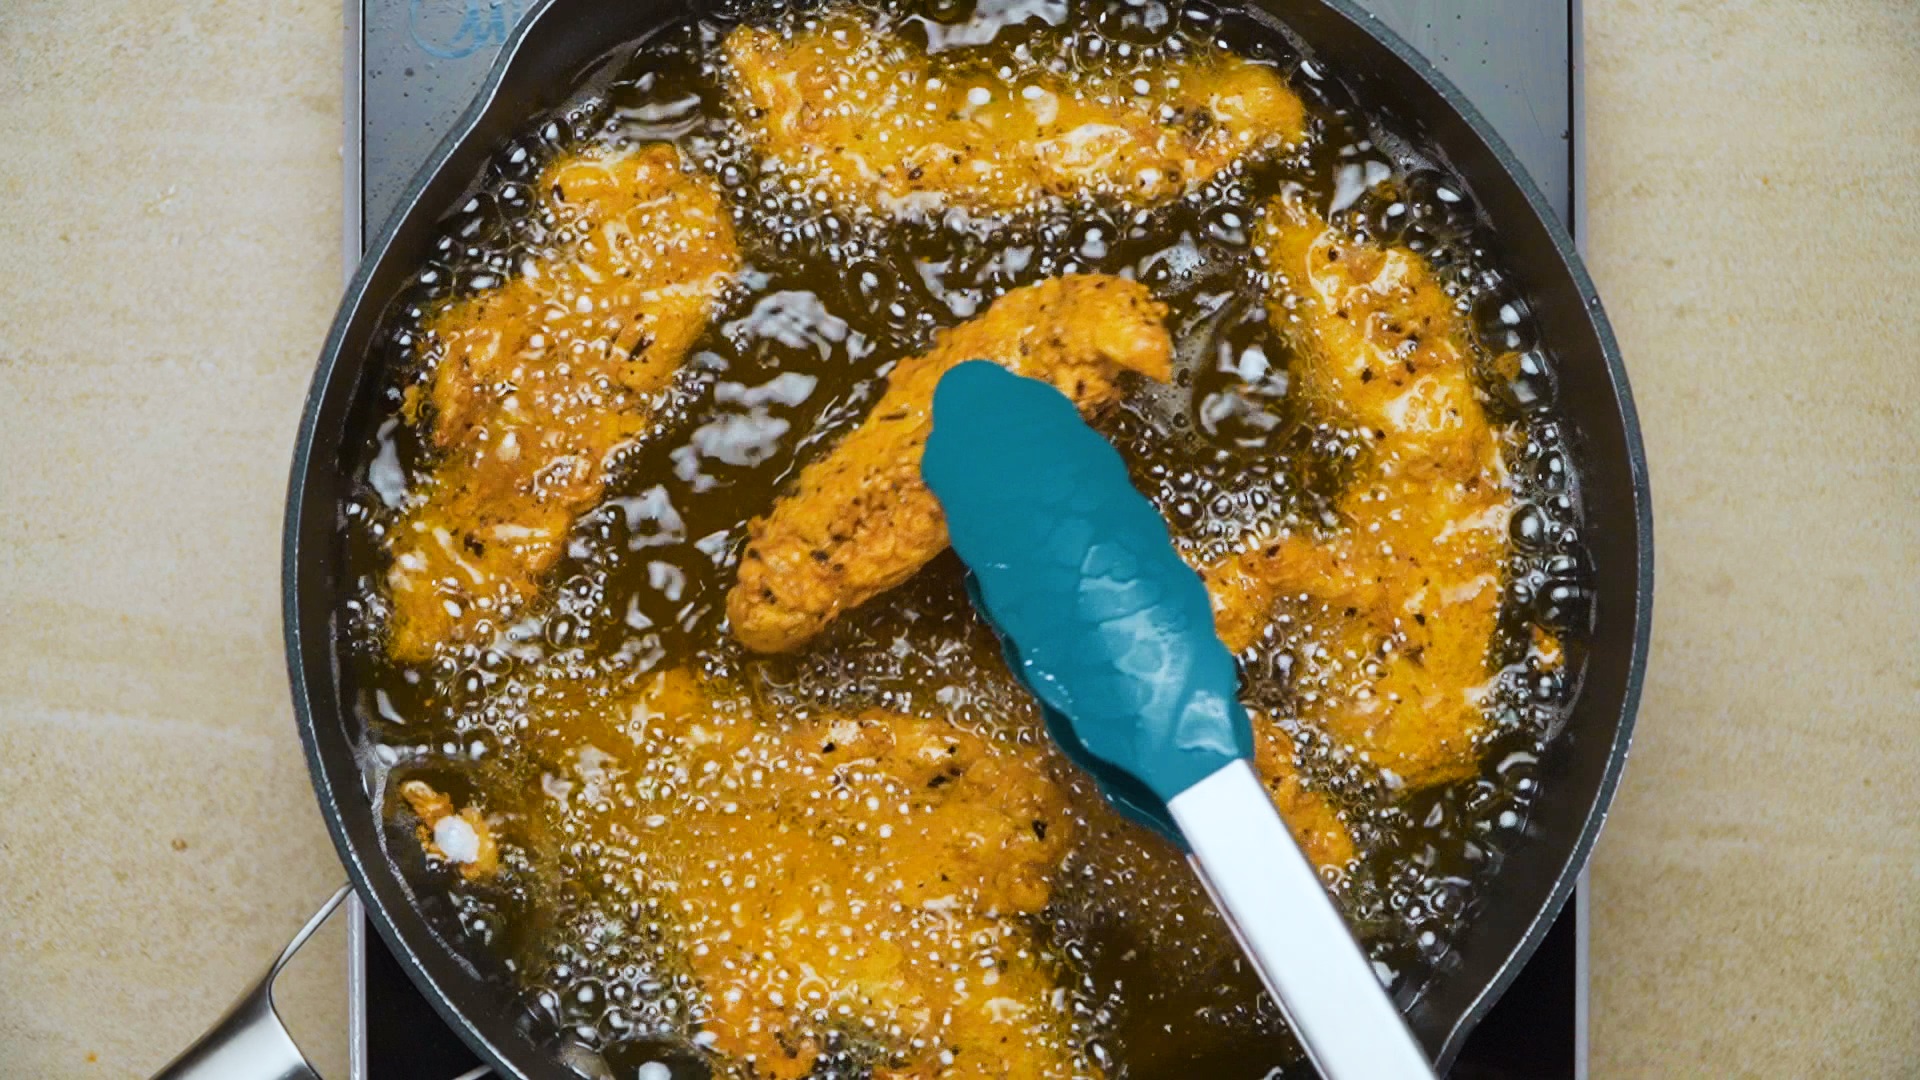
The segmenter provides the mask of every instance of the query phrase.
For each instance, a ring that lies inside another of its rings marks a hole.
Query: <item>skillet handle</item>
[[[271,988],[285,966],[350,893],[350,887],[342,886],[290,941],[261,978],[200,1039],[154,1076],[153,1080],[321,1080],[291,1038],[274,1009]]]
[[[1433,1080],[1433,1070],[1309,861],[1287,830],[1250,765],[1239,758],[1170,800],[1167,807],[1190,847],[1195,869],[1320,1074],[1330,1080]]]

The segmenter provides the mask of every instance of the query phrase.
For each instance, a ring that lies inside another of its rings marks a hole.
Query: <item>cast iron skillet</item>
[[[1534,309],[1542,340],[1557,364],[1560,412],[1573,432],[1597,602],[1590,660],[1570,724],[1543,769],[1544,795],[1534,811],[1529,836],[1507,858],[1478,915],[1457,941],[1457,963],[1408,1012],[1412,1029],[1443,1071],[1467,1034],[1523,965],[1568,898],[1596,838],[1624,763],[1648,648],[1652,582],[1651,514],[1644,455],[1624,368],[1595,289],[1562,226],[1509,150],[1461,94],[1413,50],[1349,0],[1251,0],[1289,27],[1366,101],[1389,108],[1391,124],[1446,158],[1498,235],[1506,265]],[[381,843],[382,823],[369,796],[367,743],[342,689],[334,623],[345,588],[342,507],[358,440],[368,430],[377,375],[369,361],[377,322],[428,254],[439,217],[455,204],[497,146],[537,112],[560,104],[590,62],[712,2],[701,0],[606,3],[595,0],[548,0],[513,37],[469,111],[420,172],[353,278],[321,356],[298,436],[284,537],[285,632],[295,710],[322,813],[372,923],[429,1001],[502,1078],[577,1078],[521,1024],[524,1012],[505,985],[468,965],[443,938],[424,898],[417,902]]]

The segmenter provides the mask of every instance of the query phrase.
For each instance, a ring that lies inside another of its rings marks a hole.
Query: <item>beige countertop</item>
[[[1920,1051],[1920,619],[1920,348],[1906,316],[1920,283],[1920,6],[1864,0],[1588,0],[1591,259],[1627,353],[1652,458],[1660,562],[1655,649],[1632,765],[1594,867],[1592,1062],[1595,1076],[1910,1076]],[[284,685],[277,594],[281,502],[295,418],[339,285],[340,10],[325,0],[226,5],[163,0],[14,0],[0,19],[0,654],[0,1076],[144,1077],[210,1020],[341,878],[307,786]],[[331,1075],[342,1076],[340,970],[310,962],[288,1003]]]

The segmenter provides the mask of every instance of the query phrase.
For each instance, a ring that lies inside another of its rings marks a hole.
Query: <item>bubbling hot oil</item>
[[[545,596],[493,647],[448,649],[427,666],[398,668],[383,655],[383,534],[429,461],[416,432],[389,418],[369,434],[345,517],[354,590],[341,619],[346,673],[374,749],[376,787],[417,776],[502,818],[505,872],[496,883],[430,882],[449,897],[466,941],[522,985],[533,1021],[584,1074],[629,1076],[647,1060],[692,1077],[718,1067],[695,1035],[708,1007],[683,958],[696,947],[627,849],[601,841],[607,816],[636,813],[633,792],[593,769],[591,737],[540,729],[561,715],[569,732],[595,731],[658,671],[687,666],[742,688],[782,713],[870,708],[951,721],[991,741],[1033,738],[1032,707],[966,602],[957,561],[945,555],[907,585],[844,618],[804,653],[763,659],[742,653],[722,632],[723,609],[749,518],[766,511],[798,469],[861,419],[882,388],[887,367],[1009,290],[1072,271],[1123,274],[1144,281],[1169,305],[1178,353],[1174,383],[1137,392],[1102,423],[1186,550],[1203,558],[1253,534],[1325,520],[1358,446],[1351,433],[1303,421],[1251,250],[1256,210],[1286,184],[1305,185],[1356,232],[1423,251],[1473,318],[1482,354],[1520,359],[1481,374],[1492,411],[1515,428],[1507,462],[1520,487],[1484,769],[1477,779],[1401,798],[1324,735],[1295,732],[1309,774],[1344,808],[1362,859],[1334,888],[1342,906],[1403,1001],[1452,967],[1451,943],[1507,849],[1525,833],[1542,763],[1577,690],[1582,631],[1589,621],[1577,481],[1553,407],[1553,379],[1522,298],[1507,283],[1463,189],[1372,123],[1339,82],[1281,36],[1203,3],[933,0],[872,6],[874,16],[930,49],[986,49],[976,77],[1008,91],[1036,69],[1151,81],[1157,67],[1189,50],[1220,44],[1274,64],[1311,105],[1316,136],[1297,157],[1231,167],[1174,203],[1144,212],[1095,198],[994,218],[952,213],[895,223],[841,207],[804,180],[764,166],[726,110],[716,47],[732,24],[724,16],[671,29],[587,76],[575,98],[505,145],[445,228],[381,339],[386,415],[425,374],[418,361],[423,314],[441,298],[494,286],[560,242],[529,186],[557,152],[668,140],[727,193],[748,266],[639,441],[621,455],[607,499],[579,522]],[[1063,865],[1040,935],[1065,974],[1072,1035],[1110,1077],[1176,1076],[1230,1066],[1249,1075],[1295,1060],[1279,1023],[1175,855],[1104,812],[1080,789],[1087,839]],[[1250,702],[1284,718],[1303,686],[1294,661],[1304,642],[1280,633],[1247,656],[1242,677]],[[1551,674],[1528,667],[1524,645],[1534,624],[1562,635],[1569,663]],[[874,1063],[851,1038],[821,1059],[823,1075],[857,1075]],[[800,22],[808,10],[755,8],[753,19]],[[555,755],[572,760],[570,777],[556,780]]]

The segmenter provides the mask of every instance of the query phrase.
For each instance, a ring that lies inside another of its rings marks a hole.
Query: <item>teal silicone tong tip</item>
[[[933,428],[922,459],[922,475],[942,505],[953,546],[972,572],[968,585],[976,606],[998,633],[1010,665],[1042,703],[1050,732],[1065,752],[1090,773],[1115,808],[1180,843],[1321,1073],[1333,1080],[1431,1078],[1427,1061],[1310,864],[1287,831],[1251,765],[1252,735],[1232,657],[1216,635],[1209,596],[1197,574],[1182,561],[1156,508],[1132,486],[1119,453],[1083,422],[1073,404],[1053,387],[975,360],[947,372],[933,396]]]
[[[954,548],[971,570],[974,601],[1000,636],[1011,666],[1041,701],[1056,742],[1092,773],[1121,811],[1178,840],[1165,803],[1234,760],[1252,757],[1251,726],[1238,697],[1238,678],[1232,658],[1216,635],[1209,596],[1195,572],[1179,557],[1157,509],[1131,485],[1124,462],[1108,441],[1085,424],[1069,399],[1049,385],[977,360],[957,366],[940,383],[933,401],[934,426],[922,462],[923,475],[944,509]]]

